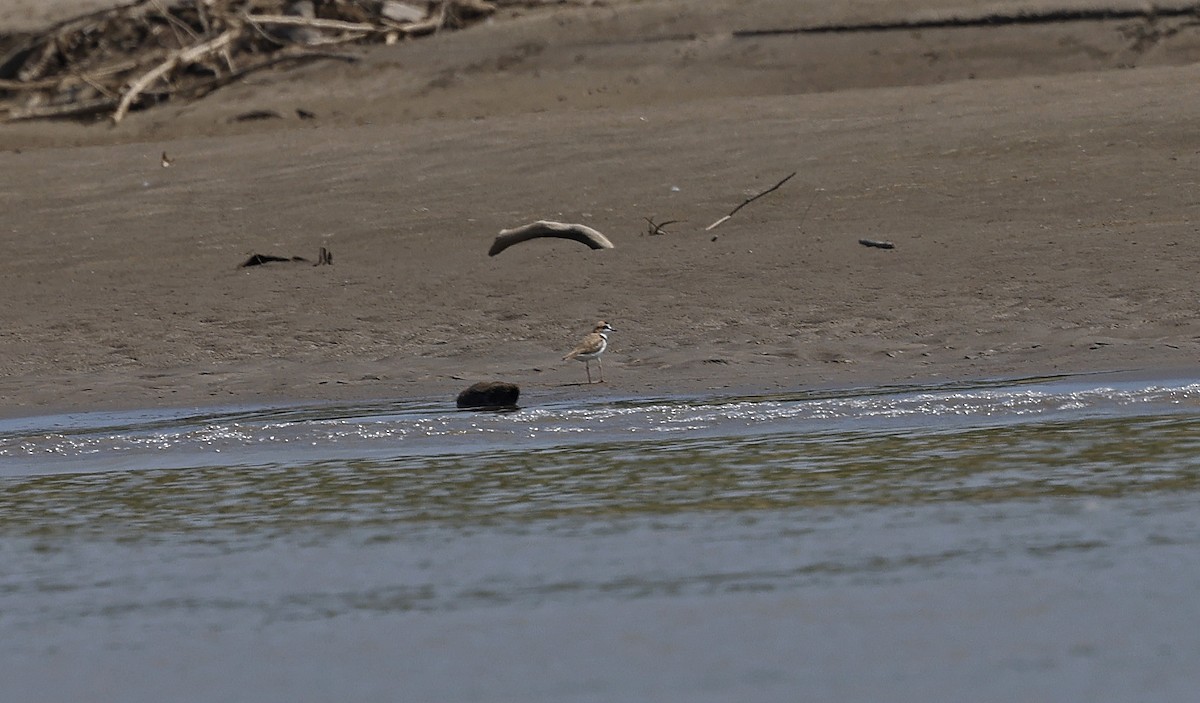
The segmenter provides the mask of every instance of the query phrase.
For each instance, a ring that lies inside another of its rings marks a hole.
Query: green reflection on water
[[[1162,416],[1011,425],[953,431],[868,433],[784,434],[694,439],[680,436],[648,441],[605,443],[550,449],[380,460],[340,461],[27,477],[0,481],[0,534],[49,535],[83,532],[135,538],[217,529],[271,533],[313,528],[334,529],[419,522],[475,525],[576,516],[593,517],[860,505],[898,505],[945,501],[995,502],[1053,496],[1111,496],[1153,491],[1194,491],[1200,487],[1200,418]]]

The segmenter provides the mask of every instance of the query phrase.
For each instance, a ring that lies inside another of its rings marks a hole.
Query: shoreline
[[[710,384],[700,381],[666,390],[660,388],[632,390],[621,384],[574,384],[556,385],[530,384],[521,386],[520,409],[547,404],[669,399],[761,399],[814,394],[833,394],[877,390],[935,390],[943,388],[1026,385],[1030,383],[1081,381],[1096,379],[1098,383],[1154,383],[1174,381],[1200,381],[1200,365],[1150,368],[1091,369],[1082,371],[1029,372],[998,376],[876,378],[847,375],[809,385],[792,386],[746,382],[735,384]],[[444,406],[448,412],[490,412],[485,409],[456,409],[454,401],[456,393],[475,381],[463,380],[459,386],[446,384],[444,393],[439,385],[420,385],[406,393],[378,393],[355,388],[332,392],[303,395],[243,394],[220,400],[213,396],[188,402],[175,401],[146,403],[114,393],[107,393],[71,404],[42,404],[16,408],[6,406],[0,414],[0,423],[14,423],[72,416],[107,414],[206,414],[266,409],[395,403],[424,403]]]

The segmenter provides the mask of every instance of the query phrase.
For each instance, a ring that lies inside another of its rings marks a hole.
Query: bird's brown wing
[[[604,341],[600,334],[596,333],[591,333],[585,337],[575,349],[563,357],[563,360],[568,360],[576,357],[581,354],[587,354],[594,353],[602,347]]]

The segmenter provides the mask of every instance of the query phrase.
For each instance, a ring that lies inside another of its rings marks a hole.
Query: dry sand
[[[8,302],[0,316],[0,411],[9,416],[91,409],[426,397],[449,398],[475,379],[519,382],[526,405],[550,398],[785,391],[805,388],[1109,371],[1194,373],[1200,348],[1196,293],[1200,103],[1191,96],[1200,80],[1200,30],[1190,18],[1121,19],[827,34],[733,34],[830,21],[965,14],[978,3],[801,3],[790,0],[680,2],[646,1],[506,14],[485,26],[392,47],[367,47],[359,64],[328,63],[258,75],[199,102],[136,113],[119,126],[27,122],[0,126],[1,279]],[[498,230],[543,218],[588,224],[610,236],[617,248],[595,252],[569,241],[537,240],[489,258],[486,251]],[[618,328],[604,362],[607,384],[584,386],[584,367],[558,359],[601,317]],[[333,267],[286,263],[239,270],[251,253],[315,256],[322,245],[334,253]],[[794,170],[798,176],[709,233],[705,226]],[[0,26],[14,26],[35,4],[0,3]],[[280,120],[230,121],[249,110],[274,110]],[[684,220],[650,236],[644,218]],[[894,251],[862,247],[859,238],[893,241]]]

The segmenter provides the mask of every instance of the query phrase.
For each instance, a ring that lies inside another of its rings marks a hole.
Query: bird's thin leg
[[[585,367],[587,371],[588,383],[591,384],[592,382],[590,375],[590,360],[585,360]]]
[[[599,367],[600,375],[600,382],[602,383],[604,382],[603,375],[603,366],[601,358],[597,357]]]

